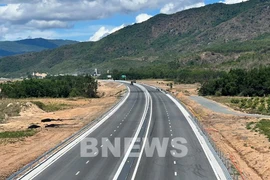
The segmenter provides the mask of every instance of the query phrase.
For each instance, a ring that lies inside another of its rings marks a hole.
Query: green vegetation
[[[226,73],[221,71],[207,70],[203,70],[195,68],[183,69],[178,67],[177,62],[171,62],[164,65],[157,65],[149,67],[134,68],[130,68],[128,71],[114,70],[113,70],[112,74],[114,79],[121,79],[121,75],[126,75],[128,79],[132,80],[133,79],[146,79],[150,78],[157,79],[174,79],[175,83],[193,83],[200,82],[202,83],[211,79],[215,79],[224,75]]]
[[[270,142],[270,120],[264,119],[263,119],[258,122],[251,122],[247,123],[246,127],[248,128],[246,129],[249,129],[253,131],[258,132],[265,135],[269,140]]]
[[[35,135],[37,131],[31,130],[26,130],[24,131],[12,131],[0,132],[0,138],[18,138],[27,137]]]
[[[21,76],[26,77],[28,73],[32,73],[33,71],[46,72],[53,74],[64,73],[89,73],[96,67],[103,73],[109,70],[117,69],[118,71],[127,72],[132,68],[137,71],[141,69],[148,70],[152,68],[157,69],[150,74],[139,73],[139,78],[150,77],[163,77],[161,73],[165,73],[156,66],[167,68],[166,71],[172,69],[166,67],[169,62],[176,63],[172,73],[165,72],[166,76],[175,77],[174,72],[175,67],[179,76],[175,78],[181,83],[183,77],[188,79],[182,81],[196,81],[198,71],[204,72],[206,77],[208,71],[227,70],[233,68],[249,68],[262,65],[267,65],[270,53],[270,49],[269,45],[270,39],[269,29],[270,23],[267,12],[270,2],[261,0],[251,0],[246,2],[230,5],[218,3],[199,8],[186,10],[170,15],[161,14],[154,17],[145,22],[128,26],[108,36],[97,42],[86,42],[65,46],[52,50],[43,51],[38,53],[31,53],[17,56],[13,56],[0,59],[0,77],[16,77]],[[184,76],[191,74],[193,78]],[[193,71],[186,73],[185,69]],[[132,76],[136,76],[131,71]]]
[[[67,76],[49,77],[45,79],[32,79],[20,81],[3,83],[4,84],[0,84],[0,88],[2,89],[1,96],[11,98],[17,98],[40,97],[51,97],[56,98],[65,97],[63,98],[69,97],[73,97],[80,96],[89,98],[96,97],[97,87],[97,83],[95,79],[88,75],[86,76],[77,76],[79,77],[71,76]]]
[[[259,68],[255,68],[247,71],[246,70],[238,69],[232,70],[220,78],[213,80],[211,80],[203,84],[199,92],[202,95],[215,95],[217,94],[225,96],[265,96],[270,95],[270,67],[263,67]],[[242,103],[243,108],[248,103],[248,107],[249,106],[253,103],[251,102],[243,102]],[[258,108],[263,109],[265,108],[262,103],[263,101],[259,104],[263,105]]]
[[[53,103],[45,104],[39,101],[32,101],[30,102],[36,105],[41,109],[47,112],[52,112],[66,109],[70,106],[69,105],[61,103]]]

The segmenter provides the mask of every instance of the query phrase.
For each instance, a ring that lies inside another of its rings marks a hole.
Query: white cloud
[[[139,14],[136,18],[136,23],[141,23],[145,21],[146,21],[152,17],[153,16],[143,13],[141,14]]]
[[[45,37],[50,31],[58,32],[54,29],[63,29],[72,28],[75,23],[79,21],[87,21],[103,19],[117,14],[126,14],[134,12],[140,12],[146,10],[160,9],[162,6],[165,13],[171,13],[189,6],[203,2],[203,0],[75,0],[77,1],[71,0],[0,0],[0,26],[4,26],[10,30],[8,31],[1,30],[0,39],[7,39],[14,36],[12,36],[14,29],[20,29],[20,32],[14,32],[22,34],[22,38],[29,36],[29,31],[41,32],[41,37]],[[102,37],[106,34],[111,33],[111,29],[107,29],[105,25],[105,29],[99,31],[100,35],[96,34],[96,37]],[[142,22],[150,17],[146,15],[137,16],[136,22]],[[173,7],[169,7],[165,4],[169,4],[172,3]],[[165,6],[168,10],[164,10]],[[84,33],[84,29],[80,30]],[[58,35],[62,35],[59,32]],[[44,36],[42,34],[44,31]],[[100,38],[93,38],[98,39]]]
[[[193,8],[197,8],[200,7],[205,6],[205,3],[204,2],[200,2],[193,4],[185,4],[180,1],[178,2],[172,2],[167,4],[162,7],[164,8],[161,8],[160,12],[164,14],[172,14],[177,12],[180,11]]]
[[[26,24],[26,25],[31,27],[35,27],[39,29],[43,29],[58,28],[69,28],[72,26],[66,22],[64,22],[56,20],[47,21],[43,20],[31,20],[31,21]]]
[[[96,31],[92,37],[90,37],[89,41],[97,41],[107,36],[108,35],[113,33],[125,27],[124,23],[123,25],[116,27],[112,28],[108,27],[110,28],[106,28],[105,26],[102,26],[97,32]]]
[[[123,23],[121,26],[113,27],[109,27],[109,26],[107,27],[103,26],[98,29],[89,39],[89,41],[98,41],[103,38],[125,27],[126,27]],[[136,23],[140,23],[145,21],[152,17],[152,16],[145,13],[143,13],[136,16],[135,21]],[[142,1],[144,0],[140,0]]]
[[[233,4],[249,1],[247,0],[225,0],[224,3],[227,4]]]

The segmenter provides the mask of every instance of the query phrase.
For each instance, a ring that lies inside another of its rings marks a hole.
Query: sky
[[[166,14],[170,14],[187,9],[204,6],[208,4],[219,2],[230,4],[242,2],[243,0],[166,0],[0,0],[0,41],[11,41],[30,38],[62,39],[66,39],[80,41],[97,41],[106,36],[128,25],[131,25],[135,23],[141,23],[160,13]]]

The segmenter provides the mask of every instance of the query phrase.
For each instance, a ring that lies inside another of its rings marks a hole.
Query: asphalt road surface
[[[136,86],[127,85],[130,89],[129,96],[122,106],[97,128],[86,137],[89,138],[96,138],[98,143],[97,146],[98,150],[95,157],[81,157],[81,142],[73,147],[63,155],[55,160],[49,165],[37,173],[31,178],[26,176],[22,179],[48,180],[106,180],[114,179],[163,180],[178,179],[199,180],[226,179],[216,173],[205,151],[186,118],[173,101],[164,93],[156,89],[146,86],[141,86],[136,84]],[[168,147],[164,157],[160,157],[155,149],[153,156],[147,157],[142,148],[135,148],[134,144],[144,147],[144,140],[136,141],[137,137],[142,138],[147,137],[150,143],[155,138],[162,142],[163,138],[169,139]],[[184,157],[179,158],[172,155],[171,151],[176,149],[171,143],[172,139],[181,137],[187,141],[184,144],[188,151]],[[102,150],[105,147],[101,140],[108,139],[112,144],[117,141],[116,138],[120,138],[120,147],[117,152],[121,152],[116,158],[110,151],[107,157],[103,157]],[[128,137],[134,138],[128,143],[124,145],[124,139]],[[130,157],[129,154],[136,151],[139,157]]]

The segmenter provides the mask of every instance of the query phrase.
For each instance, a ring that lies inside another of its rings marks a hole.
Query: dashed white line
[[[87,165],[89,163],[89,159],[86,163]]]
[[[80,172],[79,170],[75,175],[77,176]]]
[[[172,132],[172,128],[170,131]]]
[[[177,172],[174,172],[174,175],[177,176]]]
[[[119,128],[119,126],[116,127]]]
[[[170,135],[173,136],[173,134]]]
[[[112,135],[113,134],[109,135],[112,136]]]
[[[116,132],[116,130],[113,131]]]
[[[174,164],[176,164],[176,161],[174,161]]]
[[[103,147],[103,145],[99,146],[102,147]]]

